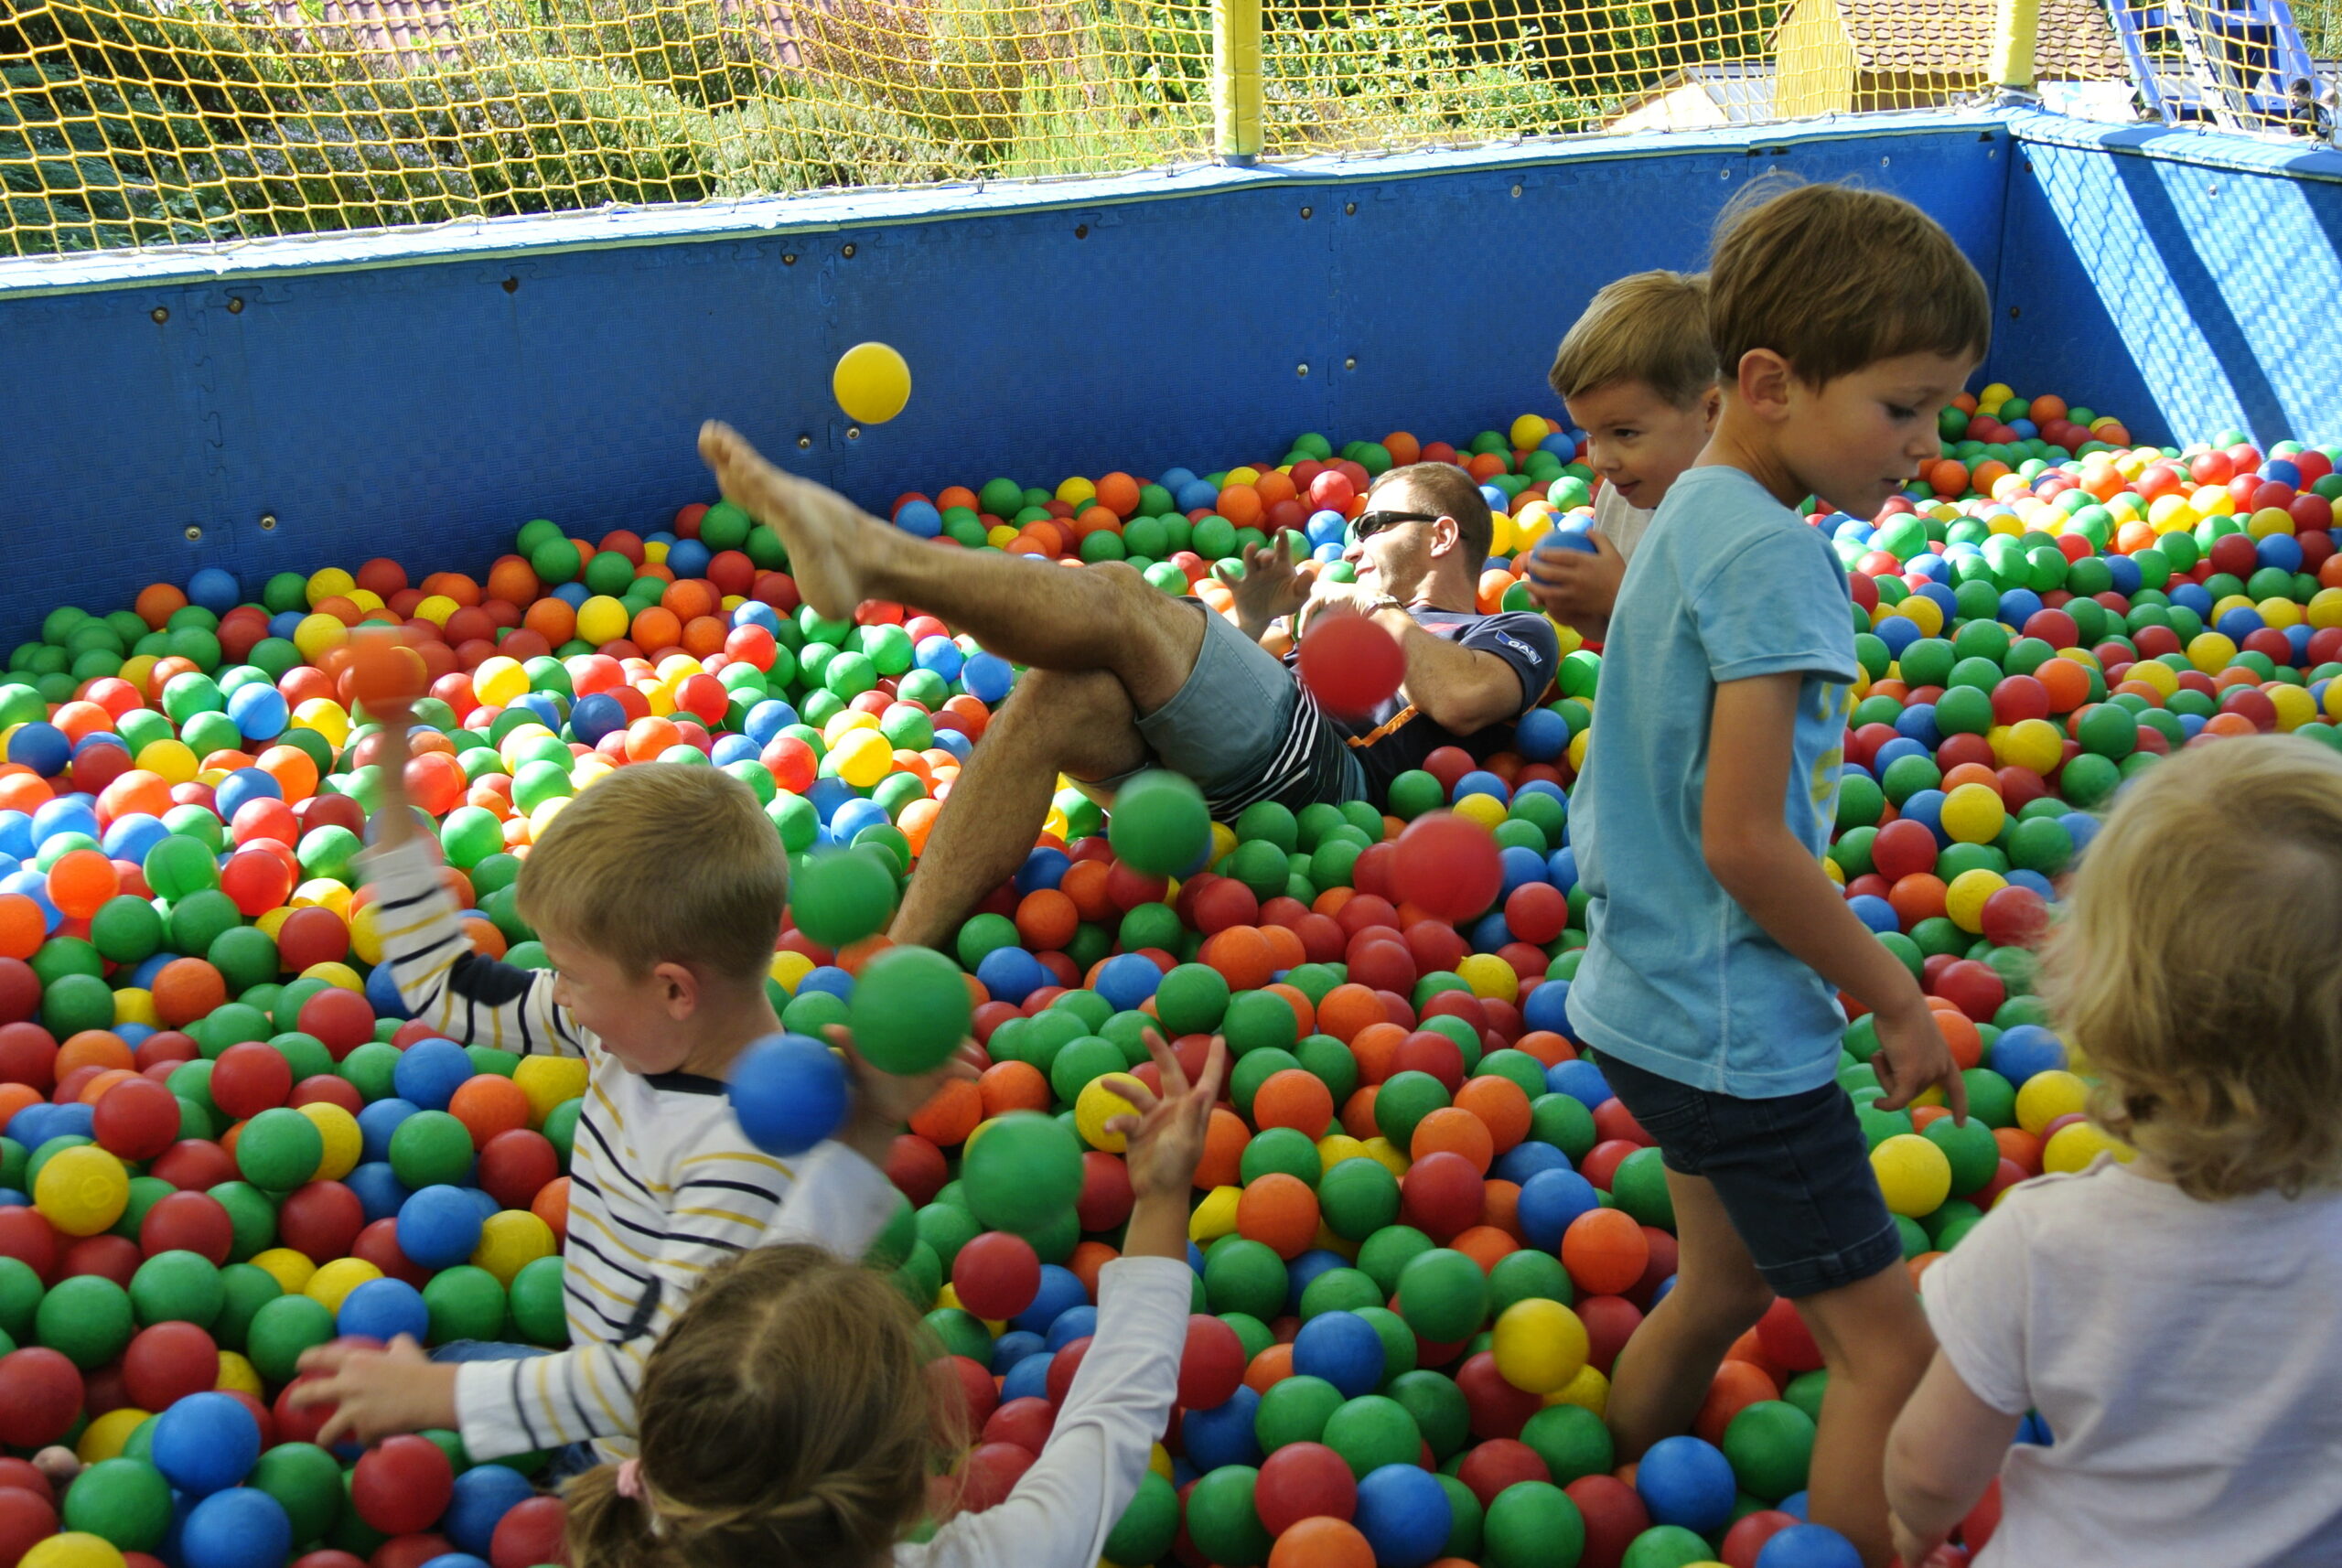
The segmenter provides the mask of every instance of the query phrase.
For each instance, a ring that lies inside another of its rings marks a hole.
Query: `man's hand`
[[[1967,1099],[1964,1080],[1930,1009],[1922,1004],[1873,1015],[1880,1047],[1870,1062],[1885,1094],[1875,1105],[1880,1111],[1899,1111],[1930,1085],[1941,1087],[1957,1124],[1967,1121]]]
[[[1553,618],[1585,632],[1590,625],[1605,627],[1613,611],[1627,562],[1606,535],[1588,533],[1595,553],[1564,548],[1540,548],[1530,553],[1526,575],[1533,601]]]
[[[907,1077],[887,1073],[866,1061],[854,1050],[850,1034],[843,1026],[831,1026],[824,1031],[827,1040],[843,1053],[854,1087],[854,1109],[835,1137],[883,1170],[894,1141],[905,1122],[952,1079],[973,1081],[981,1075],[971,1055],[972,1040],[941,1065],[927,1072]]]
[[[327,1344],[304,1352],[297,1365],[304,1377],[291,1391],[290,1402],[295,1409],[323,1404],[336,1407],[317,1435],[317,1444],[328,1448],[343,1439],[369,1445],[389,1435],[431,1429],[455,1429],[459,1424],[456,1401],[457,1366],[433,1363],[414,1337],[401,1335],[385,1349],[377,1350],[344,1344]]]
[[[1307,628],[1322,616],[1336,613],[1373,614],[1378,607],[1388,607],[1393,601],[1392,596],[1377,587],[1319,578],[1295,618],[1295,635],[1305,636]]]
[[[1211,568],[1214,577],[1231,591],[1240,626],[1249,639],[1257,641],[1273,620],[1294,614],[1309,596],[1316,568],[1315,561],[1295,562],[1288,534],[1282,531],[1269,545],[1242,547],[1243,575],[1231,574],[1222,563]]]

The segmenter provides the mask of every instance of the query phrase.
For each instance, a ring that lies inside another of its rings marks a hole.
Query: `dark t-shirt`
[[[1391,782],[1402,773],[1418,768],[1434,750],[1449,746],[1460,746],[1478,760],[1509,746],[1514,733],[1510,722],[1493,724],[1468,736],[1456,736],[1395,695],[1367,717],[1350,721],[1327,714],[1326,723],[1347,739],[1351,753],[1365,772],[1369,800],[1381,806]],[[1513,669],[1521,681],[1521,693],[1515,717],[1534,706],[1556,675],[1561,657],[1555,628],[1543,616],[1531,612],[1507,612],[1491,615],[1413,607],[1409,612],[1423,629],[1471,650],[1495,654]]]

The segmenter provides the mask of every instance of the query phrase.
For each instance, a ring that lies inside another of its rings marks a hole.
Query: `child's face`
[[[622,1065],[637,1074],[650,1075],[679,1070],[689,1053],[693,1038],[685,1026],[695,1005],[695,979],[684,966],[665,963],[640,973],[573,940],[540,930],[539,939],[554,971],[554,1003],[569,1011],[581,1027],[590,1030]]]
[[[1579,392],[1567,403],[1572,419],[1588,435],[1587,464],[1632,508],[1655,510],[1675,479],[1697,459],[1714,426],[1722,392],[1711,387],[1692,406],[1680,407],[1661,397],[1649,383],[1638,380],[1621,380]]]
[[[1778,425],[1779,453],[1791,473],[1810,493],[1856,517],[1870,518],[1907,483],[1921,463],[1939,455],[1939,414],[1959,393],[1976,364],[1971,360],[1916,352],[1880,360],[1816,388],[1791,375],[1787,377],[1785,414]]]

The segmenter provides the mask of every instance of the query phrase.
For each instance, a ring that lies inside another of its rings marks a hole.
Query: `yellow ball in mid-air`
[[[910,373],[902,354],[888,345],[874,341],[856,344],[840,358],[833,375],[833,394],[841,409],[859,424],[871,424],[887,422],[903,412],[910,394]]]

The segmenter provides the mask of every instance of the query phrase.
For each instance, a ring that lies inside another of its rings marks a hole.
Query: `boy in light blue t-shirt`
[[[1814,185],[1729,212],[1715,242],[1710,314],[1724,397],[1714,439],[1670,490],[1623,580],[1612,621],[1588,756],[1573,810],[1573,840],[1588,897],[1589,944],[1566,1001],[1573,1029],[1596,1052],[1609,1086],[1661,1150],[1681,1243],[1678,1282],[1618,1358],[1607,1415],[1623,1461],[1691,1425],[1724,1355],[1778,1294],[1794,1300],[1830,1370],[1811,1467],[1810,1518],[1843,1531],[1875,1565],[1892,1556],[1881,1471],[1886,1434],[1934,1349],[1849,1096],[1835,1081],[1846,993],[1876,1017],[1881,1109],[1897,1109],[1935,1083],[1964,1116],[1961,1079],[1913,976],[1852,912],[1823,869],[1857,668],[1846,576],[1829,542],[1790,507],[1810,493],[1857,515],[1873,515],[1939,447],[1936,421],[1983,355],[1990,326],[1983,284],[1940,228],[1905,201],[1837,187]]]

